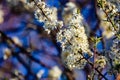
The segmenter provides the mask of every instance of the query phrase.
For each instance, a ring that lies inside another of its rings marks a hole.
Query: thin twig
[[[15,56],[20,63],[25,67],[28,72],[28,74],[30,74],[34,76],[36,78],[33,80],[37,80],[36,79],[38,80],[37,76],[37,75],[32,72],[29,65],[26,63],[25,62],[22,58],[23,57],[19,56],[19,54],[14,52],[12,52],[13,56]]]
[[[5,72],[11,74],[12,77],[16,77],[18,80],[21,80],[20,77],[13,72],[9,70],[6,70],[8,69],[2,66],[0,66],[1,70],[1,72]],[[23,75],[23,77],[24,77],[24,76]]]
[[[12,44],[16,47],[20,49],[21,53],[26,55],[27,56],[32,60],[42,65],[42,66],[50,68],[51,67],[46,66],[44,63],[37,59],[32,56],[30,52],[29,52],[23,47],[17,44],[9,37],[1,31],[0,32],[0,33],[3,37],[4,41],[5,40],[7,41],[5,42],[10,41],[11,43]]]
[[[43,8],[40,8],[38,4],[37,4],[35,0],[33,0],[35,4],[37,7],[38,8],[39,8],[44,16],[50,21],[51,21],[47,16],[45,13],[42,9]]]
[[[105,80],[109,80],[96,68],[95,68],[93,64],[87,59],[86,60],[86,56],[85,58],[84,56],[79,50],[79,52],[88,63],[92,66],[94,70],[98,72],[100,76],[102,76]]]

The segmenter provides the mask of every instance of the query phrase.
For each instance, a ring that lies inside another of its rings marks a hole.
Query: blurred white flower
[[[14,36],[13,38],[12,36],[12,40],[14,41],[14,43],[20,46],[22,46],[22,43],[19,38]]]
[[[62,28],[60,27],[63,26],[63,22],[62,21],[58,21],[57,16],[57,8],[53,7],[48,7],[45,2],[41,1],[38,1],[37,4],[38,5],[36,9],[35,10],[35,15],[38,20],[42,22],[44,22],[44,27],[46,31],[48,31],[49,34],[51,32],[49,31],[56,29],[58,27]],[[35,5],[34,4],[34,6],[35,6]]]
[[[4,19],[3,17],[4,15],[3,11],[0,9],[0,24],[3,23]],[[1,5],[0,7],[1,9]]]
[[[81,54],[79,52],[81,49],[83,53],[87,53],[91,56],[92,54],[89,48],[89,46],[87,36],[85,32],[85,29],[82,22],[83,20],[82,15],[79,13],[77,13],[77,8],[74,8],[74,12],[71,13],[71,17],[69,19],[65,28],[61,28],[59,32],[57,34],[57,42],[60,42],[61,43],[62,51],[62,60],[65,65],[70,69],[78,68],[81,69],[85,66],[86,62],[86,60],[85,59],[81,59],[83,58]]]
[[[60,77],[62,73],[61,69],[57,66],[56,66],[52,67],[52,68],[49,72],[49,76],[53,78],[56,78],[58,80]]]
[[[78,10],[76,6],[73,2],[69,2],[66,4],[66,7],[64,9],[63,13],[62,12],[63,20],[65,25],[68,25],[69,22],[74,15],[73,14],[76,14]],[[77,16],[80,17],[80,16]],[[79,15],[79,14],[78,14]]]
[[[38,74],[37,72],[37,77],[40,79],[45,71],[43,70],[39,70]]]
[[[8,48],[4,48],[3,50],[4,54],[3,59],[4,57],[4,60],[8,59],[12,54],[11,50]]]
[[[67,58],[63,60],[66,66],[70,69],[76,69],[74,68],[79,69],[83,69],[86,64],[86,60],[82,58],[84,57],[82,55],[77,53],[75,54],[67,52],[63,53],[61,54],[63,55],[67,53],[69,54],[65,57]]]

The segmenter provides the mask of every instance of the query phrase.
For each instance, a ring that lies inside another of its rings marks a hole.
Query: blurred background
[[[44,23],[37,20],[35,17],[33,8],[28,8],[27,3],[32,1],[34,0],[0,0],[0,80],[88,80],[87,74],[89,74],[91,70],[90,71],[90,66],[85,66],[85,68],[80,70],[79,69],[71,70],[67,69],[62,63],[61,58],[61,49],[60,44],[56,42],[55,35],[56,37],[56,31],[53,31],[50,36],[43,28]],[[63,11],[62,13],[63,8],[67,7],[65,3],[71,2],[75,3],[78,7],[84,19],[84,23],[87,24],[88,31],[88,35],[90,36],[101,37],[102,35],[103,30],[100,26],[100,19],[98,16],[98,12],[96,6],[96,0],[44,0],[49,7],[55,7],[59,10],[58,11],[57,15],[59,20],[63,20],[62,15]],[[98,43],[97,48],[98,51],[101,51],[105,49],[109,50],[111,45],[112,45],[112,39],[113,37],[108,38],[110,39],[106,38],[104,39],[107,40],[107,44],[102,41]],[[111,78],[107,80],[114,80],[114,76],[107,76]]]

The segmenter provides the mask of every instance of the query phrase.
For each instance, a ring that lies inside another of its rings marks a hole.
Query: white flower
[[[0,9],[0,24],[4,21],[4,17],[3,19],[4,14],[2,10]],[[0,7],[1,8],[1,5]]]
[[[37,77],[40,79],[44,73],[46,71],[42,70],[39,70],[37,74]]]
[[[44,27],[46,31],[48,31],[49,34],[51,32],[49,31],[56,29],[58,26],[60,29],[62,25],[63,27],[63,22],[62,21],[58,21],[57,18],[57,8],[53,7],[48,7],[45,2],[41,1],[39,2],[38,0],[37,6],[38,4],[37,8],[38,7],[35,11],[35,15],[38,20],[42,22],[44,22]]]
[[[63,20],[66,26],[69,25],[70,22],[72,23],[72,22],[76,22],[76,21],[79,22],[79,20],[82,20],[78,18],[83,18],[79,14],[78,10],[79,10],[74,3],[70,2],[66,4],[67,7],[66,8],[65,7],[62,15],[63,15]],[[75,21],[74,21],[75,20]]]
[[[61,28],[59,32],[57,34],[57,41],[61,43],[62,51],[62,60],[66,66],[70,69],[78,68],[81,69],[85,66],[86,62],[86,60],[85,59],[81,59],[83,58],[82,56],[79,52],[81,49],[83,53],[87,53],[91,56],[92,54],[89,48],[89,46],[86,33],[85,32],[85,31],[82,21],[83,18],[82,18],[81,14],[77,13],[78,12],[73,12],[72,15],[71,19],[70,17],[68,21],[67,27],[63,28]],[[76,11],[76,7],[75,10],[73,11]]]
[[[86,64],[86,60],[82,58],[84,57],[80,54],[75,54],[67,52],[65,52],[61,54],[65,57],[66,57],[64,61],[64,64],[70,69],[76,69],[74,68],[79,69],[83,69]],[[65,56],[65,54],[66,54],[66,55]]]
[[[52,68],[49,72],[49,76],[53,78],[57,78],[57,79],[61,76],[62,72],[58,66],[56,66],[52,67]]]
[[[120,11],[120,7],[119,4],[120,6],[120,1],[118,0],[106,0],[109,2],[113,4],[114,4],[114,5],[118,10],[119,11]]]
[[[44,9],[46,5],[45,2],[41,1],[39,1],[38,0],[37,5],[40,5],[38,6],[42,9]]]
[[[116,32],[119,32],[120,28],[120,22],[119,20],[120,14],[119,15],[120,10],[120,6],[119,8],[120,2],[120,1],[114,0],[99,0],[98,1],[99,4],[100,2],[101,1],[103,6],[102,9],[101,7],[98,13],[100,15],[101,21],[101,27],[102,27],[104,31],[103,32],[103,36],[107,37],[105,38],[111,38],[114,34],[115,36]],[[113,23],[114,25],[115,26],[112,25]],[[107,12],[107,16],[106,14]]]
[[[3,55],[4,60],[8,59],[12,54],[11,50],[8,48],[4,48],[4,52],[3,50],[4,54],[4,57]]]
[[[20,46],[22,46],[22,43],[18,37],[12,37],[12,39],[14,42],[16,44]]]
[[[89,47],[89,46],[86,34],[85,35],[85,31],[83,25],[78,24],[77,26],[75,21],[75,24],[71,23],[74,25],[70,26],[72,25],[68,26],[68,28],[63,29],[59,30],[61,31],[57,33],[57,41],[61,43],[61,46],[63,50],[68,47],[72,50],[74,51],[77,51],[81,49],[82,51],[86,53],[89,52],[90,52]],[[75,50],[74,49],[75,47]]]
[[[120,45],[119,47],[120,43],[120,41],[117,37],[117,39],[113,40],[113,44],[111,48],[110,55],[110,56],[113,61],[113,65],[120,64]]]

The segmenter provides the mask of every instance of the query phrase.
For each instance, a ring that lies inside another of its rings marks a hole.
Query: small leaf
[[[81,13],[80,12],[80,9],[77,9],[77,14]]]

